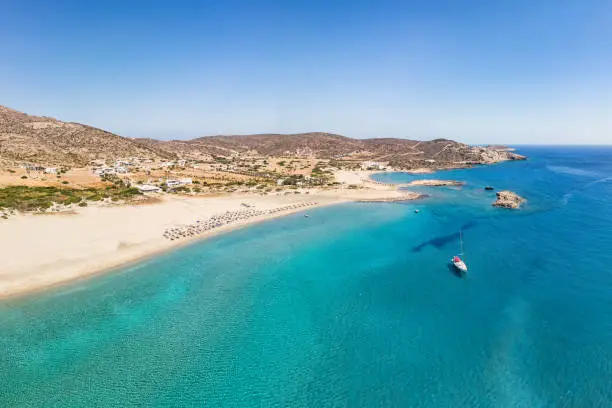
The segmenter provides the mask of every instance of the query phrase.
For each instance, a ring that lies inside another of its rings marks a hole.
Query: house
[[[120,167],[128,167],[133,165],[133,163],[129,161],[125,160],[117,160],[115,163],[115,168]]]
[[[183,167],[186,165],[186,160],[184,159],[180,159],[177,161],[177,165]]]
[[[57,174],[59,169],[50,167],[51,168],[45,168],[44,173],[49,174]]]
[[[102,176],[110,174],[115,174],[115,169],[106,167],[101,167],[103,168],[98,168],[94,170],[94,174],[100,176]]]
[[[23,166],[25,169],[35,171],[44,171],[45,169],[44,167],[35,165],[33,165],[27,164]]]
[[[142,184],[144,185],[136,185],[136,188],[140,190],[140,191],[144,193],[147,192],[159,192],[163,191],[159,187],[152,185]]]
[[[169,161],[171,162],[165,162],[161,164],[161,167],[171,167],[175,165],[175,162]]]
[[[383,170],[386,168],[386,164],[381,162],[367,161],[361,163],[361,168],[365,170]]]
[[[171,188],[176,187],[183,185],[188,185],[192,184],[192,179],[190,178],[184,178],[182,179],[170,179],[166,180],[166,185]]]
[[[426,159],[425,162],[430,163],[434,163],[437,161],[433,159]]]
[[[114,169],[116,174],[126,174],[128,173],[128,169],[126,167],[122,166],[116,166]]]

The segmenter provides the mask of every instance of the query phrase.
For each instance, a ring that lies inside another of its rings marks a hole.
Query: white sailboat
[[[468,269],[466,264],[465,263],[462,259],[463,255],[462,233],[460,229],[460,247],[461,251],[459,255],[454,256],[451,260],[452,263],[456,269],[463,273],[467,273]]]

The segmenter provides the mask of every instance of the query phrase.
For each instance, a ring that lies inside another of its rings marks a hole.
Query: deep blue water
[[[222,235],[132,267],[36,295],[0,303],[0,406],[46,407],[137,406],[454,407],[612,407],[612,148],[520,147],[530,160],[465,170],[441,172],[432,177],[466,180],[463,188],[421,188],[432,196],[410,203],[349,204],[309,211],[310,218],[294,215]],[[515,211],[493,208],[494,193],[482,190],[485,185],[514,190],[529,200],[524,209]],[[458,229],[462,229],[469,276],[459,279],[448,266],[448,259],[458,251]],[[402,183],[420,175],[390,174],[377,176],[382,181]]]

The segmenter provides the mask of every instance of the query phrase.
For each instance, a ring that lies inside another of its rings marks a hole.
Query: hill
[[[17,163],[61,164],[71,166],[84,166],[94,159],[113,159],[129,157],[141,157],[159,160],[180,158],[205,161],[220,157],[300,157],[349,161],[382,161],[398,168],[437,167],[454,167],[476,163],[487,163],[524,158],[511,152],[492,148],[475,147],[445,139],[422,141],[389,138],[355,139],[335,134],[316,132],[284,135],[280,134],[261,134],[238,136],[209,136],[183,141],[179,140],[163,141],[152,139],[132,139],[79,123],[63,122],[54,118],[33,116],[0,106],[0,161]]]
[[[60,164],[74,166],[84,166],[94,159],[101,159],[136,156],[157,158],[168,153],[153,150],[133,140],[96,128],[78,123],[64,122],[48,117],[33,116],[4,107],[0,105],[0,159],[6,162],[19,162],[49,164]]]
[[[165,151],[185,158],[198,159],[215,156],[241,156],[308,157],[322,159],[331,159],[347,161],[360,161],[364,160],[386,162],[395,167],[402,168],[433,167],[456,167],[462,164],[490,163],[507,160],[523,159],[524,157],[508,151],[482,147],[476,147],[446,139],[439,139],[428,141],[389,138],[355,139],[336,134],[314,132],[295,134],[261,134],[237,136],[208,136],[186,141],[156,141],[148,139],[142,141]]]

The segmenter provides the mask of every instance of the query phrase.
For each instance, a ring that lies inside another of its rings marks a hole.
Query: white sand
[[[298,202],[315,201],[321,206],[356,200],[379,200],[385,198],[414,197],[387,187],[378,189],[341,189],[329,191],[314,191],[307,195],[303,194],[257,196],[193,197],[186,198],[170,196],[161,203],[133,206],[93,207],[78,208],[74,214],[20,215],[0,221],[0,244],[2,248],[2,267],[0,271],[0,298],[33,291],[76,279],[115,267],[186,243],[190,240],[171,241],[162,237],[164,229],[206,218],[216,214],[243,209],[242,202],[263,210],[270,209]],[[285,211],[271,215],[260,216],[224,226],[197,236],[201,238],[266,219],[281,216],[290,212]]]

